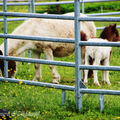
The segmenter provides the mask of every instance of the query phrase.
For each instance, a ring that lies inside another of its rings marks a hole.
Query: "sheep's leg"
[[[105,83],[105,82],[110,85],[111,84],[109,80],[109,71],[102,71],[102,82]],[[109,66],[109,59],[105,59],[103,63],[104,66]]]
[[[34,63],[35,71],[35,76],[33,80],[34,81],[39,81],[42,77],[41,68],[40,64]],[[41,53],[35,52],[33,50],[33,57],[37,59],[40,59]]]
[[[50,68],[52,72],[53,80],[54,85],[55,84],[59,84],[60,80],[60,76],[57,71],[54,65],[49,65]],[[49,60],[54,60],[53,57],[53,51],[49,48],[45,49],[44,50],[44,54],[46,55],[46,59]]]

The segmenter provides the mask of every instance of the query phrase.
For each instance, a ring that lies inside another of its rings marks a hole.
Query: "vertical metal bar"
[[[32,13],[35,13],[35,7],[34,0],[32,0]]]
[[[64,90],[62,90],[62,107],[65,103],[66,99],[66,91]]]
[[[82,12],[84,15],[84,0],[82,0]]]
[[[104,108],[104,95],[99,94],[99,98],[100,106],[100,112],[102,112]]]
[[[27,1],[29,2],[28,8],[28,12],[31,13],[31,0]]]
[[[31,52],[32,51],[28,50],[28,57],[31,58]]]
[[[31,0],[29,0],[28,12],[31,13]],[[29,49],[28,53],[28,57],[31,58],[31,51]]]
[[[5,78],[9,77],[8,76],[8,61],[6,60],[4,60],[4,70]],[[7,42],[7,38],[4,38],[4,55],[7,56],[8,56],[8,51]],[[7,34],[7,16],[4,15],[4,34]],[[7,12],[7,0],[4,0],[3,3],[3,11],[6,12]]]
[[[101,6],[101,13],[103,13],[103,6]],[[103,26],[103,21],[102,23],[102,28]]]
[[[80,15],[80,4],[79,0],[74,0],[74,4],[75,8],[74,6],[75,16],[75,74],[76,78],[75,76],[76,82],[75,90],[76,94],[75,92],[76,96],[76,108],[79,108],[77,109],[82,110],[82,95],[80,93],[80,87],[81,73],[81,69],[80,71],[79,66],[81,63],[81,46],[79,46],[80,36],[80,23],[78,19],[78,18]]]

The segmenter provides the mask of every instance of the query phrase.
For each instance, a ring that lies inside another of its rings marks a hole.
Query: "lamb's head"
[[[10,78],[14,77],[16,70],[16,62],[14,61],[8,60],[8,77]],[[2,76],[4,77],[4,60],[0,59],[0,68]],[[0,55],[3,55],[3,53],[0,49]]]
[[[104,28],[102,32],[101,33],[100,38],[105,39],[106,39],[110,42],[117,41],[119,41],[119,33],[117,29],[117,25],[115,24],[111,24],[113,25],[110,25]]]

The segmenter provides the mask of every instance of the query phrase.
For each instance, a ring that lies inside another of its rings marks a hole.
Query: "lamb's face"
[[[8,77],[10,78],[14,77],[16,70],[16,62],[14,61],[9,60],[8,63]],[[1,60],[0,58],[0,67],[1,73],[3,77],[5,76],[4,73],[4,60]],[[3,55],[2,51],[0,49],[0,55]]]

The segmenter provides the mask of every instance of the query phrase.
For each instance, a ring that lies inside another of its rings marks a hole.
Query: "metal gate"
[[[95,43],[91,42],[91,43],[80,41],[80,21],[120,21],[120,17],[80,17],[80,2],[82,1],[76,0],[72,1],[73,4],[74,2],[74,8],[75,16],[67,16],[57,15],[41,14],[27,13],[23,13],[7,12],[7,0],[4,0],[3,3],[4,12],[0,12],[1,17],[2,16],[4,16],[4,34],[0,34],[0,38],[4,38],[4,47],[5,47],[4,51],[5,55],[4,56],[0,56],[0,59],[4,59],[5,63],[5,77],[0,77],[0,81],[6,81],[16,83],[20,83],[24,84],[37,86],[44,87],[44,85],[47,87],[52,88],[53,86],[57,89],[62,89],[62,102],[63,106],[66,98],[66,94],[65,92],[66,90],[75,91],[76,99],[76,108],[79,108],[77,109],[82,110],[82,95],[86,93],[87,94],[100,94],[100,111],[102,111],[104,107],[104,94],[115,95],[120,95],[120,91],[114,90],[106,90],[90,89],[86,88],[86,86],[82,83],[81,78],[81,69],[85,69],[104,70],[109,70],[120,71],[120,67],[108,66],[110,67],[96,66],[89,66],[81,65],[81,45],[96,46],[120,46],[120,43],[112,43],[114,42],[106,43]],[[22,39],[29,40],[46,41],[59,42],[74,43],[75,45],[75,63],[67,62],[50,61],[46,60],[31,59],[25,58],[21,58],[8,56],[7,47],[7,38]],[[61,38],[47,38],[41,37],[27,36],[15,35],[7,34],[7,16],[27,17],[32,18],[42,18],[57,19],[74,20],[75,24],[75,39]],[[37,63],[42,64],[46,64],[64,66],[75,67],[75,73],[76,83],[75,87],[73,86],[59,85],[47,83],[40,82],[36,82],[25,80],[20,80],[16,79],[8,78],[8,60],[18,61],[25,62]],[[62,4],[66,4],[68,2],[62,2]],[[34,11],[34,6],[36,6],[32,4],[33,8],[33,13]],[[34,3],[34,0],[32,0],[32,3]],[[117,0],[113,0],[115,1]]]

